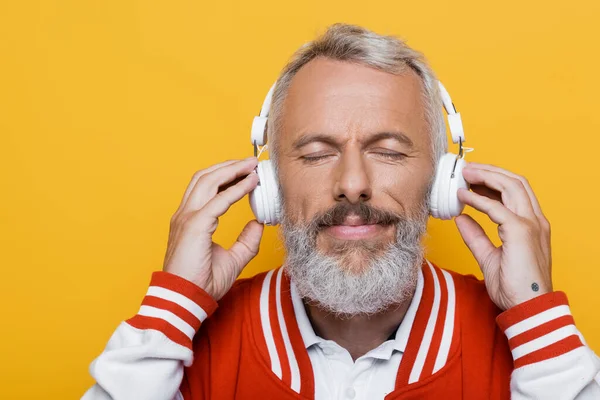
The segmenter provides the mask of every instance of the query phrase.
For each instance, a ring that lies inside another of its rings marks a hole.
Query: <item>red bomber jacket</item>
[[[240,399],[314,399],[314,377],[310,360],[296,321],[291,298],[291,283],[283,267],[250,278],[239,280],[218,304],[202,289],[180,277],[164,272],[155,272],[138,314],[120,325],[111,338],[104,352],[92,363],[90,370],[97,382],[82,399],[155,399],[159,400]],[[503,312],[492,303],[482,281],[439,268],[428,261],[421,267],[419,284],[415,293],[418,307],[407,345],[397,372],[394,390],[385,399],[517,399],[521,398],[560,399],[564,398],[591,399],[600,398],[600,360],[585,344],[575,325],[564,292],[555,292],[543,295]]]

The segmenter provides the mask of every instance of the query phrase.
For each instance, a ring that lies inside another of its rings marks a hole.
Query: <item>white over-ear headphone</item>
[[[459,154],[446,153],[438,161],[436,174],[430,197],[430,213],[434,218],[447,219],[460,215],[464,208],[464,204],[459,201],[457,194],[459,188],[468,188],[469,186],[462,176],[462,171],[466,164],[464,158],[464,150],[462,145],[465,141],[464,131],[460,114],[456,110],[449,94],[443,85],[438,81],[442,102],[447,115],[449,127],[453,143],[459,143]],[[257,169],[260,184],[249,194],[251,208],[258,222],[276,226],[280,221],[281,205],[277,181],[271,159],[259,162]],[[251,141],[254,147],[255,156],[257,156],[257,146],[265,146],[267,141],[267,134],[266,129],[275,83],[270,89],[264,101],[259,115],[254,118],[251,133]]]

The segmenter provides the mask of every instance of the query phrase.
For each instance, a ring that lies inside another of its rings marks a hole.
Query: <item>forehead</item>
[[[291,143],[304,134],[317,132],[333,135],[353,135],[361,137],[376,134],[382,131],[401,131],[411,138],[415,144],[428,145],[429,141],[422,97],[422,83],[417,74],[408,67],[402,74],[396,75],[358,64],[322,58],[316,58],[301,68],[292,80],[283,106],[281,142]]]

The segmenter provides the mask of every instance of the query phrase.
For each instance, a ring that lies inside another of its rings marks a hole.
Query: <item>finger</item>
[[[216,164],[209,167],[205,169],[197,171],[193,176],[183,196],[179,206],[177,210],[183,209],[188,199],[190,194],[195,186],[197,182],[202,176],[215,170],[220,167],[232,164],[239,160],[227,160],[227,161]]]
[[[494,223],[501,225],[518,217],[500,202],[478,194],[463,188],[458,188],[458,199],[462,202],[489,216]]]
[[[218,168],[213,171],[202,176],[198,181],[192,191],[185,205],[186,210],[194,211],[202,208],[217,194],[219,187],[228,183],[240,177],[248,175],[257,175],[250,173],[257,167],[257,159],[253,157],[248,159],[243,160]]]
[[[232,181],[223,185],[219,186],[218,190],[218,194],[219,193],[226,190],[230,187],[235,185],[244,179],[245,179],[246,176],[243,176],[236,178]]]
[[[263,234],[264,226],[253,219],[252,221],[248,222],[238,237],[236,242],[231,247],[229,251],[237,262],[236,269],[236,276],[240,274],[243,269],[258,253],[261,239]]]
[[[218,218],[226,212],[231,206],[242,198],[256,187],[258,183],[258,176],[256,173],[252,173],[237,184],[220,193],[212,198],[199,212],[207,218],[212,220]]]
[[[541,207],[537,198],[527,179],[519,175],[512,172],[499,167],[493,165],[477,163],[470,162],[466,165],[476,168],[496,172],[501,173],[513,178],[520,180],[527,192],[534,211],[537,216],[543,216],[543,211],[542,213]]]
[[[477,262],[482,268],[482,272],[486,275],[488,271],[484,271],[484,266],[489,265],[486,261],[496,248],[479,223],[474,220],[470,215],[462,214],[455,218],[455,222],[464,242],[472,253]]]
[[[474,185],[470,185],[470,189],[474,192],[481,195],[492,199],[501,202],[501,193],[495,190],[489,188],[483,185],[478,185],[472,184]]]
[[[484,185],[489,188],[497,191],[501,193],[502,200],[502,204],[514,213],[523,217],[534,219],[536,218],[530,199],[522,183],[517,179],[508,176],[501,173],[487,170],[472,168],[464,168],[463,175],[466,181],[472,184]]]

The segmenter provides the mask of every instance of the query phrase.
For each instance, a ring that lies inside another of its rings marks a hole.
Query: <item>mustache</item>
[[[313,217],[310,224],[311,231],[318,231],[328,227],[343,224],[347,217],[351,215],[360,217],[366,224],[395,225],[405,218],[402,215],[389,211],[374,207],[366,203],[351,204],[345,203],[339,203],[327,210]]]

